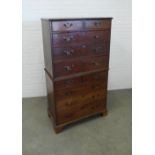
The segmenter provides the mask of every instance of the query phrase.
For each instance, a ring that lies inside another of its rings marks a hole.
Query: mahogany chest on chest
[[[98,114],[105,115],[107,114],[107,106],[106,102],[107,98],[107,87],[108,73],[110,45],[111,24],[112,18],[79,18],[77,19],[42,19],[42,26],[43,42],[44,52],[45,68],[46,80],[48,99],[48,115],[53,121],[54,128],[57,133],[62,131],[63,127],[68,124],[90,116]]]

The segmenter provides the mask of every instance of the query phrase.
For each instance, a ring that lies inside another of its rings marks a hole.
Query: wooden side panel
[[[51,55],[52,50],[51,45],[50,26],[50,22],[45,20],[42,20],[42,31],[43,43],[44,57],[45,67],[48,72],[49,72],[52,77],[53,77],[52,62],[52,53]]]
[[[51,79],[47,73],[45,71],[46,76],[46,80],[47,90],[48,104],[48,113],[49,111],[50,115],[51,113],[54,118],[55,119],[56,119],[55,110],[54,96],[53,87],[53,83]]]

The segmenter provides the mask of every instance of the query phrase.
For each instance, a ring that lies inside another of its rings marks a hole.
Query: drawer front
[[[109,53],[109,49],[110,45],[109,42],[104,42],[101,44],[95,44],[93,45],[83,44],[75,46],[64,47],[56,48],[53,49],[53,61],[66,60],[71,58],[75,58],[83,56],[87,56],[104,55],[108,55]]]
[[[82,77],[80,77],[82,76],[70,79],[63,80],[57,81],[54,82],[54,90],[58,91],[62,89],[72,88],[70,89],[72,89],[82,86]]]
[[[107,94],[107,91],[102,89],[98,89],[100,90],[93,91],[86,93],[84,92],[75,96],[69,97],[67,99],[67,97],[62,100],[56,102],[56,105],[59,111],[61,108],[62,110],[69,111],[73,108],[75,108],[80,105],[80,106],[85,104],[87,102],[94,101],[96,100],[105,98]]]
[[[53,64],[54,68],[54,73],[55,77],[58,77],[65,76],[77,73],[83,72],[96,70],[101,69],[107,69],[108,67],[108,56],[102,56],[98,57],[94,57],[96,58],[90,57],[86,59],[84,58],[72,60],[65,61],[57,63],[55,63]]]
[[[83,81],[84,85],[94,85],[92,84],[96,85],[100,84],[98,85],[102,84],[103,82],[104,86],[107,84],[104,84],[105,83],[107,83],[108,76],[108,72],[106,71],[104,72],[94,73],[94,74],[83,76]]]
[[[56,22],[52,22],[52,30],[55,31],[71,31],[82,30],[83,28],[83,22],[81,21],[54,21]]]
[[[66,99],[70,99],[71,98],[76,97],[87,94],[87,93],[91,93],[100,90],[98,91],[102,91],[106,92],[107,86],[107,81],[105,81],[101,83],[97,82],[99,83],[94,83],[87,85],[86,84],[82,86],[75,87],[73,86],[72,88],[60,89],[55,90],[54,94],[55,96],[55,101],[57,102],[62,101]]]
[[[86,21],[85,22],[85,28],[88,29],[95,30],[100,29],[104,30],[105,29],[110,29],[111,27],[111,20],[88,20]]]
[[[108,73],[106,72],[99,72],[95,73],[87,75],[74,78],[65,80],[55,81],[54,84],[54,90],[58,91],[62,89],[73,89],[78,87],[82,88],[83,87],[85,88],[86,85],[91,85],[95,84],[93,85],[100,83],[105,83],[107,81]]]
[[[82,43],[84,40],[85,33],[81,32],[73,32],[71,33],[65,33],[57,34],[53,34],[53,46],[55,47],[59,46],[57,47],[65,46],[69,46],[71,44]]]
[[[74,45],[74,46],[77,45],[84,45],[86,44],[91,45],[95,43],[101,43],[110,41],[110,31],[108,30],[106,31],[100,31],[84,32],[76,32],[66,33],[62,33],[52,34],[53,36],[53,46],[56,47],[66,47]]]
[[[90,45],[93,43],[99,43],[103,44],[103,42],[109,42],[110,40],[110,31],[108,30],[104,30],[106,31],[90,31],[85,33],[85,40],[87,43],[87,40]]]
[[[77,104],[77,106],[72,107],[70,110],[62,109],[59,108],[57,112],[57,123],[59,124],[67,122],[73,121],[77,119],[79,119],[83,117],[85,117],[91,114],[96,113],[102,112],[106,110],[106,98],[101,98],[103,99],[94,100],[90,100],[86,102],[82,102],[85,104],[81,105],[83,104]]]

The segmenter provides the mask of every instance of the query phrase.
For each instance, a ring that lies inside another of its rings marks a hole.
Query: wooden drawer
[[[68,47],[72,45],[86,45],[84,44],[92,45],[94,43],[99,43],[108,42],[110,39],[110,31],[108,30],[106,31],[100,31],[84,32],[76,32],[64,33],[58,34],[60,33],[55,34],[51,34],[53,35],[53,46],[56,47]]]
[[[91,100],[86,101],[88,102],[83,102],[83,104],[79,104],[82,102],[79,100],[80,103],[76,106],[71,108],[71,110],[62,109],[58,108],[60,109],[57,108],[58,112],[57,110],[57,117],[58,115],[57,120],[58,124],[69,122],[74,120],[79,119],[82,117],[88,116],[88,115],[101,112],[106,111],[106,98],[101,98],[103,99]]]
[[[83,82],[85,85],[89,84],[87,85],[97,84],[104,83],[102,84],[107,83],[108,76],[108,72],[106,71],[104,72],[100,72],[89,75],[83,76]]]
[[[56,81],[54,83],[54,88],[57,92],[57,90],[71,88],[71,89],[74,88],[81,86],[82,86],[82,77],[81,76],[79,77],[73,78],[64,80]]]
[[[82,105],[87,102],[93,101],[98,99],[102,99],[102,98],[106,97],[107,93],[105,90],[101,89],[94,91],[92,91],[88,93],[83,92],[83,94],[78,94],[78,95],[67,98],[67,97],[62,100],[58,101],[57,101],[56,105],[57,103],[57,107],[58,109],[67,110],[72,110],[70,109],[74,108],[80,104],[81,105]]]
[[[90,93],[100,90],[98,91],[102,91],[106,92],[107,86],[107,81],[106,81],[102,83],[94,83],[87,85],[86,85],[75,87],[63,89],[55,90],[54,94],[55,96],[55,101],[58,102],[63,100],[68,99],[82,95],[82,96],[88,93]]]
[[[109,55],[109,53],[110,43],[105,41],[101,41],[103,42],[102,44],[98,43],[94,43],[93,45],[93,43],[90,45],[86,43],[84,43],[80,45],[73,46],[71,45],[67,47],[61,47],[53,48],[53,60],[54,62],[67,60],[74,58],[76,58],[84,56],[92,56],[105,55]]]
[[[86,21],[85,22],[85,29],[96,30],[100,29],[99,30],[101,29],[103,30],[106,29],[110,29],[111,27],[111,20],[88,20]]]
[[[53,60],[54,62],[58,61],[65,60],[72,58],[75,58],[83,56],[87,56],[104,55],[108,55],[109,53],[109,46],[110,48],[109,42],[103,42],[103,44],[94,44],[92,45],[84,44],[73,46],[66,47],[54,48],[53,51]]]
[[[71,79],[56,81],[54,83],[54,90],[58,91],[62,89],[69,89],[67,88],[71,89],[79,87],[81,88],[86,86],[84,85],[91,85],[100,83],[104,83],[107,82],[108,73],[106,72],[98,72],[96,73],[95,73],[83,76],[77,77]]]
[[[85,58],[69,60],[67,61],[63,61],[58,63],[54,63],[53,66],[54,72],[54,76],[57,77],[65,76],[77,73],[83,72],[96,70],[103,69],[108,69],[108,56],[102,56],[98,57],[89,57],[85,59]]]
[[[89,44],[99,43],[103,44],[103,42],[107,42],[110,41],[110,31],[108,30],[104,30],[106,31],[90,31],[85,33],[85,41],[87,42],[88,40]]]
[[[52,30],[55,31],[71,31],[82,30],[83,28],[83,22],[81,21],[71,21],[67,20],[69,21],[56,21],[52,22]]]
[[[85,33],[81,32],[73,32],[71,33],[65,33],[57,34],[53,34],[53,46],[55,47],[59,46],[57,47],[65,46],[69,46],[71,44],[75,44],[80,42],[81,44],[84,40]]]

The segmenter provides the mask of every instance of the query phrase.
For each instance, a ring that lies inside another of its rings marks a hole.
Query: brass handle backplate
[[[64,26],[65,28],[69,28],[73,26],[73,24],[71,23],[65,23]]]
[[[65,71],[71,71],[74,66],[74,64],[70,65],[71,66],[67,65],[69,66],[64,66]]]

